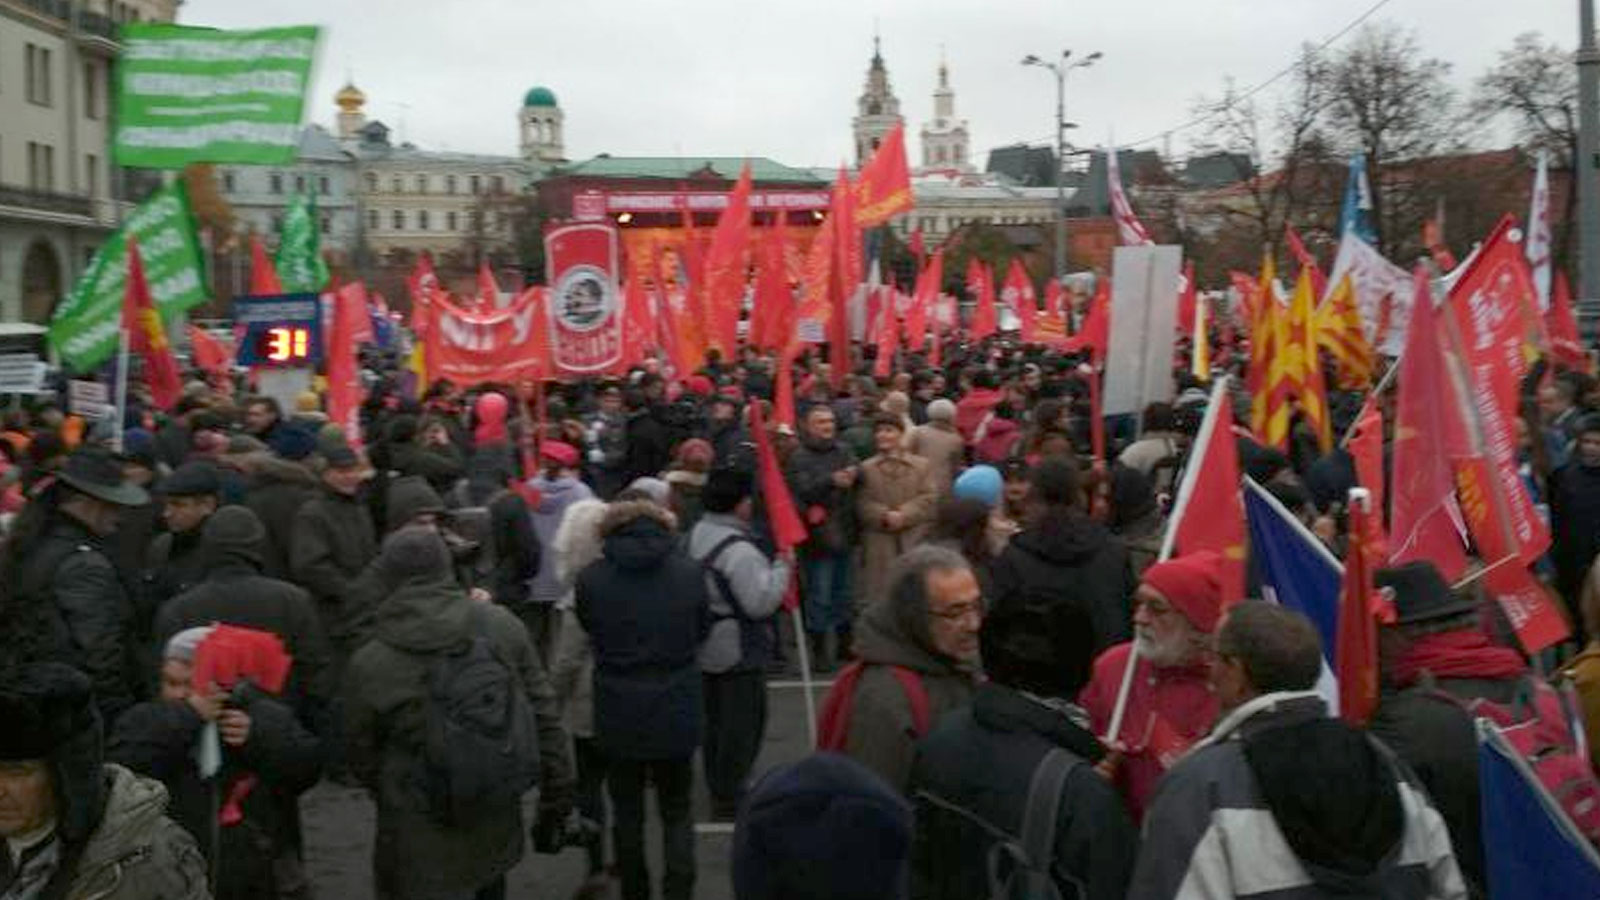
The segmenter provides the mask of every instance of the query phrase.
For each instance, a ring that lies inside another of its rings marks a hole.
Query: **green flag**
[[[194,162],[288,164],[295,158],[302,115],[318,36],[317,26],[299,26],[245,31],[232,31],[164,24],[129,24],[122,27],[122,50],[119,56],[113,152],[118,165],[175,169]]]
[[[311,199],[303,194],[292,198],[285,214],[275,265],[284,293],[318,292],[328,283],[329,277],[327,266],[320,253],[317,219]]]
[[[181,180],[159,190],[130,214],[123,227],[102,245],[79,280],[53,313],[48,338],[55,353],[72,369],[81,372],[101,364],[117,352],[127,267],[125,239],[130,232],[137,237],[146,276],[156,306],[167,321],[208,299],[202,259],[195,236],[195,228]]]

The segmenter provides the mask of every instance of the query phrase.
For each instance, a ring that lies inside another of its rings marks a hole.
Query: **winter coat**
[[[108,758],[140,774],[160,780],[170,794],[172,818],[188,831],[204,854],[219,871],[216,894],[227,897],[275,900],[274,861],[280,855],[297,852],[299,795],[315,784],[321,774],[321,742],[301,725],[290,708],[251,686],[243,686],[230,696],[229,705],[243,710],[251,719],[248,741],[237,748],[221,743],[223,767],[212,780],[201,777],[194,756],[205,722],[187,702],[157,701],[135,705],[119,721],[109,741]],[[236,806],[244,818],[235,824],[215,827],[229,793],[246,777],[256,780]],[[211,846],[214,829],[221,841],[218,847]]]
[[[142,587],[148,607],[158,613],[168,601],[197,584],[204,575],[205,565],[201,537],[203,523],[190,531],[182,533],[164,532],[156,536],[149,546],[145,564],[145,575]]]
[[[252,465],[243,505],[255,512],[266,529],[267,539],[264,551],[263,571],[270,577],[288,579],[292,573],[290,557],[295,518],[301,507],[320,492],[316,478],[300,464],[262,454]]]
[[[1320,900],[1338,896],[1380,897],[1392,900],[1465,900],[1468,894],[1452,852],[1447,827],[1422,788],[1379,742],[1331,717],[1315,692],[1266,693],[1244,703],[1221,720],[1208,739],[1191,752],[1163,779],[1145,823],[1144,838],[1128,900],[1161,900],[1189,896]]]
[[[965,444],[959,432],[951,425],[931,422],[914,428],[910,432],[908,448],[912,454],[927,459],[929,466],[929,478],[940,497],[949,496],[954,480],[963,467],[966,450]]]
[[[1469,886],[1481,896],[1486,889],[1483,852],[1479,784],[1479,748],[1473,719],[1462,707],[1420,685],[1401,691],[1384,693],[1367,728],[1413,771],[1447,824],[1462,874]],[[1464,701],[1480,698],[1503,704],[1513,703],[1521,679],[1439,678],[1434,687]]]
[[[481,444],[475,448],[465,464],[465,476],[467,480],[468,505],[485,505],[495,495],[506,488],[510,482],[519,478],[513,450],[508,442],[500,441],[495,443]]]
[[[636,412],[626,422],[626,454],[621,483],[626,484],[640,477],[655,477],[670,464],[672,450],[680,436],[669,422],[669,411],[665,405],[656,405],[647,410]]]
[[[438,654],[456,650],[478,633],[485,634],[494,651],[519,674],[536,719],[540,754],[540,815],[559,815],[570,802],[572,771],[567,737],[559,722],[553,693],[522,623],[512,613],[492,604],[475,604],[444,571],[407,580],[377,608],[372,637],[353,654],[345,678],[345,723],[350,769],[373,794],[379,812],[373,864],[384,893],[398,899],[466,896],[511,869],[524,855],[522,797],[508,793],[503,803],[485,803],[467,820],[445,825],[431,814],[426,793],[423,752],[428,697],[427,676]]]
[[[306,588],[316,602],[325,634],[337,645],[354,640],[361,618],[370,611],[360,608],[360,598],[366,595],[359,582],[369,563],[376,557],[378,549],[374,525],[366,504],[358,497],[345,496],[325,488],[300,509],[296,516],[292,535],[290,560],[294,582]]]
[[[1179,452],[1178,437],[1175,432],[1153,431],[1146,434],[1123,450],[1116,460],[1120,463],[1149,477],[1157,463],[1177,456]]]
[[[1567,662],[1562,674],[1571,679],[1580,703],[1582,717],[1587,735],[1591,764],[1600,772],[1600,646],[1592,641],[1579,654]]]
[[[1081,763],[1071,770],[1061,795],[1050,867],[1062,900],[1123,900],[1138,850],[1138,833],[1115,791],[1092,767],[1106,752],[1084,722],[1010,688],[989,682],[977,688],[970,707],[947,714],[917,748],[908,792],[917,810],[911,863],[912,896],[922,900],[965,900],[987,896],[987,859],[997,838],[969,817],[975,817],[1019,840],[1033,772],[1049,751],[1061,748]]]
[[[448,493],[465,473],[465,466],[462,452],[453,445],[422,445],[409,441],[389,446],[388,468],[402,476],[419,476],[427,480],[434,490],[442,495]]]
[[[595,737],[602,752],[613,758],[640,760],[677,760],[690,758],[700,743],[702,715],[701,675],[696,655],[710,628],[705,577],[700,566],[681,551],[663,510],[643,501],[612,504],[602,524],[603,557],[580,572],[575,589],[577,617],[591,638],[595,660],[594,693]]]
[[[869,604],[877,602],[884,590],[887,576],[894,560],[923,541],[934,517],[938,494],[930,478],[928,460],[901,452],[891,456],[877,455],[863,463],[856,493],[858,518],[864,555],[864,601]],[[905,519],[898,530],[889,530],[884,523],[884,516],[891,511],[899,511]]]
[[[575,737],[592,738],[594,734],[593,685],[594,663],[591,643],[574,610],[573,590],[578,574],[590,564],[601,557],[601,537],[598,529],[608,507],[603,501],[591,499],[578,501],[569,507],[554,538],[550,560],[563,591],[563,599],[556,604],[562,610],[561,627],[558,631],[551,669],[551,677],[566,727]]]
[[[856,535],[854,501],[855,488],[840,488],[832,482],[834,472],[856,465],[856,456],[839,441],[821,443],[804,439],[790,455],[785,471],[785,476],[799,511],[809,528],[808,538],[798,549],[808,557],[846,553],[853,545]]]
[[[526,501],[514,491],[503,490],[490,499],[487,506],[493,562],[489,588],[494,602],[520,612],[530,600],[533,581],[541,567],[544,558]]]
[[[1217,718],[1219,703],[1210,685],[1209,668],[1203,661],[1188,666],[1156,667],[1142,656],[1137,662],[1117,742],[1124,748],[1124,755],[1117,768],[1115,783],[1135,821],[1141,820],[1158,783],[1172,761],[1163,762],[1162,756],[1174,754],[1204,738]],[[1095,660],[1089,684],[1083,690],[1078,701],[1089,715],[1094,734],[1105,735],[1109,729],[1133,645],[1130,641],[1110,648]]]
[[[96,827],[76,853],[76,859],[45,888],[46,896],[72,900],[209,900],[206,863],[190,834],[165,815],[169,795],[159,781],[139,776],[116,764],[106,764],[102,770],[108,789],[105,807]]]
[[[1571,608],[1576,606],[1583,580],[1600,550],[1600,467],[1586,467],[1576,459],[1551,474],[1549,481],[1552,539],[1551,555],[1558,572],[1558,586]]]
[[[900,609],[891,597],[869,605],[856,624],[854,646],[857,657],[866,665],[856,685],[844,753],[882,776],[893,787],[904,794],[910,778],[918,735],[904,688],[887,666],[901,666],[918,675],[929,698],[930,721],[936,722],[945,714],[970,703],[976,676],[970,665],[937,653],[933,648],[925,609]]]
[[[65,513],[57,512],[40,540],[23,557],[13,586],[19,609],[25,610],[31,623],[26,628],[39,633],[11,636],[29,641],[33,650],[18,655],[21,661],[31,658],[49,659],[74,666],[90,678],[103,721],[109,727],[119,713],[136,701],[134,686],[145,682],[144,674],[133,669],[140,656],[133,644],[133,609],[101,540]]]
[[[1014,536],[990,568],[996,593],[992,600],[995,608],[1005,604],[1042,605],[1076,602],[1087,609],[1093,621],[1097,654],[1132,637],[1130,600],[1137,586],[1125,544],[1076,508],[1051,508],[1038,521]]]
[[[550,479],[542,475],[532,479],[528,485],[538,491],[540,500],[531,517],[533,527],[543,554],[548,554],[554,538],[568,507],[579,501],[594,499],[593,493],[588,486],[574,477],[566,476]],[[537,604],[553,604],[560,600],[565,592],[552,566],[541,566],[532,582],[531,602]]]
[[[1001,391],[991,389],[975,388],[960,399],[956,404],[955,425],[965,441],[974,441],[979,425],[988,417],[1003,398]]]
[[[709,674],[762,670],[771,659],[775,629],[773,619],[786,593],[793,574],[793,568],[782,559],[770,559],[758,546],[748,523],[729,513],[706,513],[689,534],[688,554],[704,566],[712,552],[731,539],[736,539],[719,552],[712,564],[720,579],[707,572],[706,579],[712,627],[699,653],[700,670]]]

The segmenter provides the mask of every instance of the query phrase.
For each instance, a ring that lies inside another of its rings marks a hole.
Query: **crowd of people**
[[[1566,604],[1577,638],[1560,652],[1529,660],[1477,585],[1451,586],[1425,561],[1378,571],[1398,615],[1382,628],[1382,701],[1366,729],[1332,716],[1317,688],[1325,656],[1318,630],[1303,615],[1259,599],[1227,603],[1220,557],[1204,552],[1161,553],[1167,517],[1209,394],[1182,373],[1173,400],[1107,423],[1108,459],[1092,460],[1090,378],[1072,357],[994,339],[946,348],[941,369],[917,357],[890,378],[836,372],[809,354],[796,363],[795,421],[767,429],[806,538],[781,549],[769,525],[749,404],[776,411],[773,361],[752,351],[673,381],[648,359],[621,378],[541,385],[434,385],[415,398],[391,365],[371,362],[359,436],[329,422],[312,391],[285,405],[228,381],[195,379],[170,411],[131,403],[123,421],[87,423],[50,406],[8,415],[0,432],[5,540],[0,556],[0,837],[0,898],[308,898],[300,797],[323,778],[367,789],[378,809],[372,867],[376,896],[409,900],[505,897],[506,874],[527,852],[582,847],[595,891],[614,883],[626,900],[695,896],[695,785],[716,820],[734,823],[733,890],[738,898],[1485,897],[1473,704],[1544,696],[1546,672],[1570,674],[1592,726],[1600,722],[1600,594],[1600,385],[1583,373],[1534,371],[1521,424],[1523,473],[1555,536],[1542,570]],[[1321,453],[1303,425],[1285,450],[1262,445],[1238,422],[1239,463],[1337,555],[1348,545],[1343,499],[1356,478],[1348,452]],[[769,676],[801,666],[833,681],[818,724],[822,752],[754,777],[767,728]],[[661,821],[660,876],[647,863],[647,793]],[[1332,392],[1335,433],[1351,422],[1364,396]],[[798,633],[781,609],[798,590]],[[525,822],[523,796],[537,788],[537,814]]]

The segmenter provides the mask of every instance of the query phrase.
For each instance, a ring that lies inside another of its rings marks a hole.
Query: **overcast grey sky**
[[[1227,75],[1246,88],[1269,77],[1292,61],[1300,42],[1325,40],[1371,7],[1376,0],[1114,0],[1094,4],[1056,0],[447,0],[185,0],[179,21],[222,28],[314,23],[325,27],[308,119],[332,124],[332,95],[349,72],[368,97],[368,112],[426,148],[509,154],[517,152],[516,113],[526,88],[538,84],[555,90],[565,114],[567,155],[576,160],[595,155],[764,155],[792,165],[834,166],[851,154],[850,121],[870,57],[875,22],[893,85],[907,120],[911,160],[919,158],[915,132],[930,115],[941,45],[951,70],[958,115],[969,120],[973,156],[981,167],[989,148],[1021,140],[1046,141],[1053,126],[1054,87],[1047,72],[1018,65],[1025,53],[1104,52],[1096,67],[1073,72],[1068,84],[1068,118],[1080,124],[1078,143],[1133,142],[1186,122],[1197,93],[1218,94]],[[1389,0],[1373,18],[1417,29],[1426,52],[1454,64],[1453,80],[1464,92],[1520,31],[1536,31],[1568,48],[1575,45],[1575,0]],[[1184,152],[1192,132],[1174,137],[1173,150]]]

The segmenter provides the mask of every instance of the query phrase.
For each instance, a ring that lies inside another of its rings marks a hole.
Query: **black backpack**
[[[537,783],[540,770],[538,735],[533,710],[516,668],[498,654],[486,633],[484,611],[473,605],[471,641],[457,651],[438,654],[428,669],[423,758],[430,811],[434,818],[451,825],[469,820],[472,811],[491,801],[513,802]]]
[[[716,565],[723,553],[731,547],[743,543],[755,546],[754,542],[744,535],[733,534],[726,537],[717,543],[700,563],[716,585],[722,601],[732,611],[726,614],[711,610],[713,623],[732,618],[739,623],[741,658],[735,668],[746,669],[765,666],[772,656],[775,643],[774,625],[769,621],[758,621],[749,617],[739,602],[727,577]],[[683,547],[687,555],[687,538]]]

